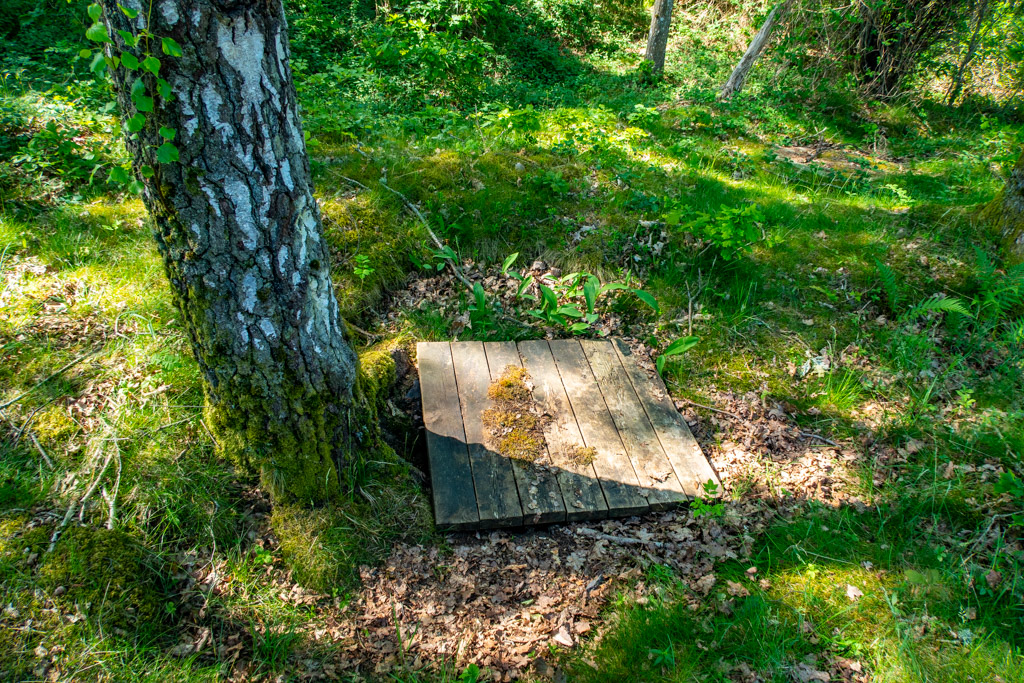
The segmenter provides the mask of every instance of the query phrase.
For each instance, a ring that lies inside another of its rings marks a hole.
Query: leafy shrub
[[[694,220],[682,224],[682,219],[685,214],[682,208],[666,214],[665,219],[669,226],[682,225],[697,237],[708,243],[703,249],[715,248],[724,260],[733,260],[747,253],[755,245],[760,243],[771,247],[776,240],[765,231],[765,216],[756,204],[747,204],[742,206],[730,206],[722,205],[719,211],[713,214],[699,212]]]

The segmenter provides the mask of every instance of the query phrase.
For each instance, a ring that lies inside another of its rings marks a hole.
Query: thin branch
[[[54,467],[52,462],[34,434],[30,432],[29,433],[30,438],[33,444],[40,454],[47,466],[51,469],[55,468]]]
[[[415,215],[424,227],[438,250],[444,251],[445,246],[433,230],[422,213],[405,195],[386,184],[383,180],[379,180],[380,185],[397,196],[408,210]],[[455,277],[461,282],[472,292],[474,285],[464,274],[454,259],[442,255]],[[531,330],[531,326],[511,316],[499,314],[501,318]],[[353,179],[343,176],[339,176],[343,180],[369,191],[367,186]]]
[[[629,537],[615,536],[599,532],[590,528],[583,527],[576,530],[579,534],[602,540],[604,540],[622,545],[653,545],[654,547],[661,548],[665,546],[664,542],[650,540],[650,541]]]
[[[34,391],[47,382],[89,357],[98,353],[100,349],[95,349],[78,357],[32,387],[10,400],[0,405],[0,410],[4,409],[16,403],[26,396]]]
[[[53,533],[47,550],[47,554],[53,551],[60,536],[64,529],[68,524],[75,513],[77,508],[84,508],[84,505],[98,486],[104,475],[113,457],[114,451],[111,451],[105,460],[99,474],[81,498],[76,502],[71,502],[61,523]]]
[[[444,250],[444,245],[436,234],[432,229],[426,219],[417,207],[403,194],[387,185],[383,180],[379,180],[380,185],[400,198],[408,210],[412,212],[419,220],[425,228],[430,236],[436,247],[440,250]],[[473,283],[466,278],[459,267],[452,258],[445,258],[457,278],[471,290],[473,289]]]
[[[346,321],[349,327],[350,327],[355,331],[369,339],[374,340],[380,338],[381,335],[377,335],[369,332],[361,328],[350,322]]]
[[[29,425],[37,414],[44,408],[63,397],[58,396],[44,403],[31,412],[15,435],[14,440],[14,444],[17,445],[28,428]]]
[[[219,443],[214,435],[212,431],[206,423],[205,420],[200,420],[200,424],[201,424],[213,443],[214,447],[219,447]]]
[[[361,188],[365,190],[369,191],[370,188],[356,180],[349,178],[345,176],[338,176],[343,180],[351,184]]]
[[[109,510],[107,528],[111,530],[114,528],[116,517],[116,503],[121,479],[122,463],[120,449],[117,448],[118,461],[117,466],[117,474],[113,492],[109,498]]]
[[[185,423],[190,422],[200,415],[196,414],[183,419],[168,423],[148,432],[150,434],[155,434],[175,426]]]
[[[685,398],[680,400],[682,400],[696,407],[714,412],[726,415],[738,420],[742,421],[744,419],[739,416],[733,413],[701,404],[695,402],[691,400]]]
[[[806,432],[800,432],[800,435],[807,438],[816,439],[835,447],[841,447],[837,443],[826,438],[820,435],[815,434]]]

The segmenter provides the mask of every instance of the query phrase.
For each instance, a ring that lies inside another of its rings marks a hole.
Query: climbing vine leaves
[[[86,38],[101,46],[91,61],[90,71],[98,75],[120,68],[137,74],[130,88],[130,97],[135,112],[123,112],[122,125],[128,136],[137,136],[146,126],[160,101],[169,102],[174,98],[169,82],[160,76],[162,61],[154,52],[154,46],[159,42],[159,50],[165,58],[179,58],[184,54],[177,40],[167,36],[156,36],[145,26],[136,31],[116,30],[126,49],[117,50],[106,25],[102,21],[103,9],[97,2],[89,5],[87,12],[93,23],[86,30]],[[160,145],[155,145],[157,161],[161,164],[176,163],[179,159],[179,151],[174,142],[177,130],[162,125],[158,130]],[[123,166],[113,166],[108,179],[112,183],[124,184],[133,192],[141,192],[141,182],[131,177],[130,169]],[[135,21],[140,15],[139,10],[119,4],[117,6],[129,20]],[[143,164],[139,170],[144,178],[152,177],[156,172],[151,165]],[[83,49],[79,55],[87,60],[92,54],[92,50]],[[115,133],[123,132],[116,128]]]

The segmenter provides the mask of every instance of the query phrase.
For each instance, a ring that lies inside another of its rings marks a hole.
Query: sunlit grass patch
[[[841,512],[810,515],[794,524],[781,523],[771,532],[761,551],[751,561],[721,566],[714,591],[700,604],[669,576],[658,579],[669,588],[639,604],[628,600],[616,607],[617,621],[596,645],[575,661],[574,670],[582,681],[631,680],[652,681],[717,680],[714,676],[740,670],[754,671],[768,681],[786,681],[799,672],[824,671],[854,664],[876,681],[969,680],[983,670],[1009,681],[1022,681],[1018,627],[1024,615],[1013,609],[1007,587],[996,593],[962,585],[969,578],[941,544],[955,542],[924,525],[927,519],[888,508],[877,511],[886,523],[879,535],[871,516]],[[724,589],[730,580],[739,583],[750,595]],[[757,566],[753,579],[744,570]]]

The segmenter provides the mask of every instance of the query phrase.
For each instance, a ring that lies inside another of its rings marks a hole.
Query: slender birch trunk
[[[988,11],[989,0],[980,0],[978,7],[974,29],[966,52],[951,82],[947,95],[947,105],[952,106],[960,96],[963,87],[966,70],[975,57],[984,24]]]
[[[645,59],[653,64],[653,73],[658,74],[663,73],[668,38],[670,30],[673,0],[656,0],[652,9],[652,17]]]
[[[749,46],[718,95],[718,99],[723,100],[728,99],[734,94],[742,90],[749,72],[759,57],[770,38],[771,34],[779,20],[785,15],[791,4],[791,0],[787,0],[781,4],[775,7],[771,12]]]

